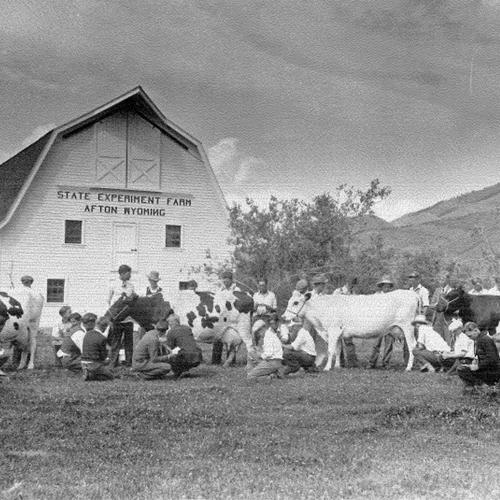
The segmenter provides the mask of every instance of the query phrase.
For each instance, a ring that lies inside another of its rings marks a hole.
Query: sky
[[[0,0],[0,118],[0,160],[5,160],[51,128],[72,120],[140,84],[167,117],[203,143],[229,203],[242,201],[248,196],[264,205],[272,193],[280,199],[295,197],[306,200],[328,191],[333,194],[342,183],[366,190],[374,177],[393,190],[389,198],[376,205],[375,213],[389,221],[442,200],[500,182],[500,0],[67,0]]]

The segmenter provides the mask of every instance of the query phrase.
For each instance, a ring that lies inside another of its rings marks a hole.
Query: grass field
[[[52,361],[47,339],[41,339],[41,368],[12,375],[9,381],[1,381],[0,470],[0,498],[63,498],[382,498],[500,498],[500,405],[483,397],[462,397],[458,377],[414,372],[351,369],[313,375],[300,374],[284,380],[246,381],[244,367],[225,370],[205,364],[198,367],[190,378],[149,382],[132,379],[124,369],[122,379],[109,382],[83,382],[80,378],[49,367]],[[371,344],[367,342],[358,350],[364,360]]]

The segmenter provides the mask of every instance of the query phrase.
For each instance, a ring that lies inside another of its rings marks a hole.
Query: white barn
[[[174,298],[187,279],[200,278],[194,270],[205,263],[209,253],[215,262],[228,258],[230,249],[227,242],[229,232],[227,208],[223,194],[200,142],[167,119],[158,109],[140,86],[129,92],[98,108],[49,132],[0,166],[0,289],[10,289],[12,281],[17,286],[22,275],[29,274],[35,278],[34,286],[47,298],[41,325],[48,325],[56,319],[60,307],[67,303],[79,312],[90,311],[100,312],[105,309],[110,283],[117,278],[117,267],[124,262],[132,266],[132,278],[138,287],[145,289],[147,272],[158,269],[162,278],[161,285],[167,298]]]

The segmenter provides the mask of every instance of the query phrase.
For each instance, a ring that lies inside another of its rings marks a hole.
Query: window
[[[64,293],[65,279],[47,279],[47,302],[55,303],[64,302]]]
[[[190,281],[180,281],[179,284],[179,290],[181,291],[185,291],[189,289],[189,287]]]
[[[166,247],[181,248],[181,226],[175,225],[166,225],[166,230],[165,245]]]
[[[67,244],[82,244],[82,221],[78,220],[65,220],[65,233],[64,242]]]

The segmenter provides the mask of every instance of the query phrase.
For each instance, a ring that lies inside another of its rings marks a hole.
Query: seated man
[[[301,324],[297,324],[292,327],[292,342],[283,346],[283,366],[280,370],[280,375],[286,375],[297,372],[302,367],[305,371],[310,372],[316,371],[315,369],[316,351],[314,341],[308,330],[306,330]]]
[[[85,332],[79,323],[81,316],[77,313],[72,313],[70,317],[71,318],[72,326],[70,329],[71,335],[64,338],[59,351],[58,351],[57,355],[61,362],[63,368],[76,373],[82,369],[81,362],[81,356],[83,344],[83,340],[85,336]]]
[[[202,353],[195,340],[192,331],[190,327],[186,325],[181,325],[179,317],[172,313],[167,320],[169,327],[166,340],[167,345],[171,350],[168,360],[175,377],[178,378],[183,373],[199,365],[202,361]]]
[[[473,360],[470,365],[461,365],[457,370],[459,377],[464,383],[464,394],[476,386],[484,384],[492,388],[492,394],[495,394],[494,389],[495,384],[500,380],[500,360],[497,348],[494,342],[487,333],[480,330],[476,323],[472,322],[467,322],[464,327],[464,334],[474,341],[476,357]]]
[[[252,333],[255,337],[257,347],[249,358],[249,367],[253,364],[247,374],[247,379],[254,379],[260,377],[264,377],[275,374],[277,375],[282,365],[283,353],[282,345],[278,337],[272,328],[267,326],[264,320],[257,320],[252,327]]]
[[[461,323],[455,322],[455,324],[460,326],[451,328],[453,321],[450,325],[450,332],[455,338],[453,352],[443,352],[442,357],[442,363],[445,368],[449,370],[448,373],[455,372],[455,363],[466,364],[466,365],[470,364],[475,356],[474,349],[474,341],[467,336],[463,331],[463,326]]]
[[[423,314],[417,315],[412,323],[416,328],[418,332],[417,339],[417,344],[413,352],[416,362],[421,364],[420,371],[434,372],[442,367],[442,354],[450,352],[450,348],[444,340],[430,325]]]
[[[92,313],[86,313],[82,319],[82,324],[86,331],[83,341],[82,348],[82,364],[83,378],[85,381],[100,380],[111,380],[115,377],[106,365],[107,351],[106,342],[107,340],[104,332],[109,325],[108,319],[104,317],[100,317],[96,323],[96,315]]]
[[[166,342],[168,325],[165,320],[161,320],[156,324],[156,328],[148,332],[142,337],[134,348],[132,360],[132,371],[136,372],[140,378],[147,380],[162,378],[170,371],[170,366],[167,362],[169,359],[170,355],[160,355],[161,342]]]

